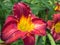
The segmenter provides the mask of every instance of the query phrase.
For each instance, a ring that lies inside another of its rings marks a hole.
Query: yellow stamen
[[[55,31],[56,33],[60,33],[60,22],[58,22],[55,26]]]
[[[18,30],[22,30],[20,31],[27,32],[25,31],[29,32],[33,30],[34,26],[34,25],[31,20],[31,19],[30,15],[28,18],[23,15],[22,16],[20,19],[20,20],[17,25]]]

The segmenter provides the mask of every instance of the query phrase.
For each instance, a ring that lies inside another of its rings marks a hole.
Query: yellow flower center
[[[55,26],[55,31],[56,33],[60,33],[60,22],[58,22]]]
[[[29,32],[33,30],[34,26],[34,23],[33,25],[30,15],[28,18],[23,15],[22,16],[20,19],[20,20],[17,25],[18,30],[20,30],[24,32]]]
[[[60,11],[60,6],[57,5],[55,8],[55,10],[56,10]]]

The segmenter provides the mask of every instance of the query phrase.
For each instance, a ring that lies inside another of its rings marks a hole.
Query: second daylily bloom
[[[60,5],[57,1],[56,5],[55,10],[56,11],[60,12]]]
[[[60,40],[60,14],[58,13],[59,14],[54,14],[53,16],[53,20],[50,20],[46,23],[48,23],[48,27],[51,31],[51,33],[55,40],[56,41]]]
[[[20,38],[23,39],[24,43],[24,45],[34,45],[35,43],[35,34],[38,35],[42,36],[45,35],[46,35],[46,22],[39,18],[35,16],[34,17],[34,13],[33,15],[29,7],[29,6],[22,2],[15,4],[13,8],[13,14],[7,17],[6,21],[5,22],[4,26],[2,30],[2,34],[1,37],[2,35],[2,40],[3,40],[7,43],[11,43],[15,41]]]

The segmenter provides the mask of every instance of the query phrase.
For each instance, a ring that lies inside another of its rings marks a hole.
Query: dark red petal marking
[[[20,38],[24,39],[22,38],[24,38],[26,33],[21,32],[21,31],[18,30],[16,31],[9,36],[7,40],[5,40],[7,44],[8,43],[12,43],[19,39]]]
[[[39,18],[33,18],[32,21],[34,23],[40,24],[44,24],[47,23],[43,20]]]
[[[20,31],[16,30],[18,31],[16,31],[12,34],[9,36],[7,40],[6,41],[5,39],[6,43],[11,43],[19,39],[21,34],[20,35]]]

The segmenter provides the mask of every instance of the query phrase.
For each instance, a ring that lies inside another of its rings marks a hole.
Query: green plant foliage
[[[37,40],[36,45],[45,45],[46,41],[46,36],[41,36],[43,37],[39,36]]]
[[[23,41],[24,40],[20,39],[15,42],[10,45],[24,45]]]
[[[1,23],[0,25],[0,32],[1,30]]]

